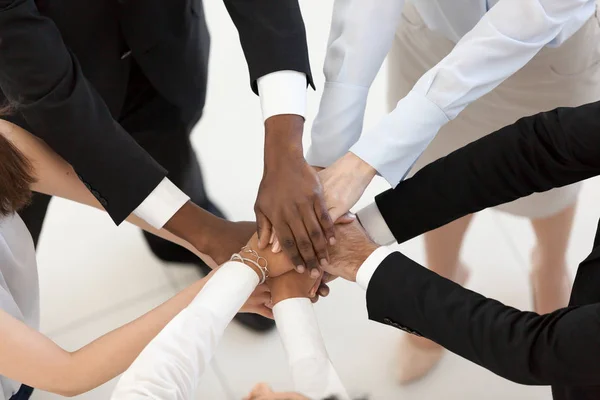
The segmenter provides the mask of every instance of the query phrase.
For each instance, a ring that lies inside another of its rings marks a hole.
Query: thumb
[[[348,224],[354,222],[356,219],[356,215],[350,212],[348,212],[338,217],[340,218],[335,219],[335,223],[338,224]]]

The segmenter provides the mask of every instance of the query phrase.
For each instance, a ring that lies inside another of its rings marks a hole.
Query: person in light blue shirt
[[[600,29],[595,0],[384,0],[373,2],[354,0],[336,0],[324,70],[326,81],[319,111],[312,129],[312,143],[306,159],[314,166],[326,168],[319,173],[332,219],[344,214],[354,205],[374,176],[379,174],[395,187],[410,172],[458,148],[521,117],[562,106],[576,106],[598,100],[600,93]],[[531,285],[534,310],[543,314],[567,304],[570,287],[565,258],[579,186],[568,186],[551,192],[532,196],[504,206],[503,211],[530,218],[537,238],[532,257]],[[426,235],[427,264],[438,273],[464,284],[469,274],[460,261],[460,247],[471,218],[467,217]],[[444,355],[440,347],[421,338],[405,337],[400,350],[398,379],[404,383],[423,377]],[[363,121],[369,88],[390,50],[389,76],[391,112],[363,133]]]

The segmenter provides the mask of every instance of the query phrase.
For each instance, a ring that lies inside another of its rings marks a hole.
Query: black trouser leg
[[[179,110],[164,99],[151,85],[135,63],[132,67],[127,97],[120,123],[150,155],[168,171],[168,178],[189,196],[194,203],[216,214],[221,214],[209,201],[206,195],[200,166],[189,138],[193,124],[181,120]],[[200,261],[194,254],[179,246],[150,234],[144,232],[147,241],[153,253],[163,260],[174,262],[192,262],[196,263]]]
[[[168,178],[188,195],[194,203],[221,217],[223,216],[217,208],[211,204],[206,195],[199,163],[193,150],[188,136],[179,132],[174,132],[172,128],[170,133],[158,132],[143,132],[135,136],[138,141],[159,163],[169,171]],[[166,261],[177,262],[191,262],[198,263],[198,257],[186,249],[144,231],[145,237],[152,251],[160,258]]]

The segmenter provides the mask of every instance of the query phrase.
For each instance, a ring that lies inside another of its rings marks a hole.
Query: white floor
[[[73,350],[104,333],[132,319],[168,298],[199,277],[192,266],[164,265],[152,256],[138,231],[130,226],[114,227],[105,214],[63,201],[54,201],[47,219],[39,251],[43,331],[60,345]],[[456,356],[447,355],[431,375],[419,382],[406,387],[399,387],[394,379],[397,342],[401,332],[367,321],[363,294],[358,288],[343,282],[335,282],[331,296],[316,306],[325,340],[332,359],[352,395],[369,394],[371,399],[549,399],[548,388],[525,387],[508,382]],[[235,30],[220,1],[205,2],[213,39],[209,95],[205,115],[193,138],[212,198],[234,219],[253,219],[252,208],[262,169],[262,133],[258,99],[249,90],[247,72]],[[531,305],[527,278],[529,252],[534,241],[528,222],[487,210],[477,218],[468,234],[464,249],[464,258],[473,271],[469,287],[520,308],[529,309]],[[256,382],[265,381],[280,389],[290,389],[283,352],[276,332],[264,336],[254,335],[234,324],[226,332],[211,369],[203,378],[198,397],[205,399],[240,399]],[[570,265],[574,270],[590,249],[599,213],[596,206],[600,199],[600,181],[586,183],[582,193],[569,254]],[[326,44],[332,0],[302,3],[309,39],[313,69],[319,89],[324,85],[321,69]],[[366,120],[367,127],[385,112],[385,65],[373,88]],[[402,246],[407,255],[423,262],[422,241],[417,239]],[[90,400],[107,399],[115,383],[111,382],[79,398]],[[318,105],[319,91],[310,93],[307,132]],[[362,200],[362,205],[387,186],[377,180]],[[59,396],[38,392],[33,397],[37,400],[55,399]]]

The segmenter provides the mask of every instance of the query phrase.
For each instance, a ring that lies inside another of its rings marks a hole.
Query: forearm
[[[282,162],[289,162],[289,157],[303,160],[303,147],[302,140],[304,125],[304,118],[296,115],[284,119],[275,117],[268,119],[265,123],[265,137],[264,158],[265,168],[270,168],[275,169],[279,168],[278,164]]]
[[[112,396],[113,400],[124,400],[144,398],[171,400],[188,400],[192,398],[199,379],[206,368],[226,327],[259,283],[257,273],[251,268],[240,262],[228,262],[216,271],[200,293],[185,310],[180,313],[143,351],[130,368],[121,378]]]
[[[202,289],[207,281],[206,277],[187,288],[165,303],[135,320],[103,336],[72,354],[72,360],[70,364],[70,369],[66,375],[70,385],[69,391],[73,394],[81,394],[102,384],[124,372],[134,361],[142,351],[165,327],[170,321],[189,305],[194,298]]]
[[[0,373],[9,378],[36,388],[66,396],[78,395],[94,388],[108,381],[127,369],[142,350],[165,326],[176,315],[187,306],[204,285],[206,278],[181,292],[167,302],[132,322],[107,334],[79,350],[72,353],[63,350],[49,339],[6,313],[0,310],[0,354]]]
[[[343,385],[328,356],[325,346],[312,305],[309,299],[305,297],[295,297],[283,300],[274,306],[273,311],[277,326],[288,360],[295,390],[310,398],[320,399],[335,395],[342,399],[349,398]]]
[[[0,120],[0,133],[12,142],[26,157],[32,164],[34,169],[33,174],[37,180],[31,189],[34,191],[63,198],[100,209],[104,210],[97,199],[92,195],[78,178],[72,167],[45,143],[21,128],[11,123]],[[216,266],[213,260],[208,256],[199,252],[195,247],[188,242],[164,229],[156,229],[138,217],[132,214],[126,219],[131,223],[147,231],[184,247],[193,252],[210,265]]]
[[[593,177],[600,173],[600,136],[596,134],[600,128],[600,102],[574,108],[563,108],[527,117],[480,139],[430,164],[392,190],[388,190],[376,198],[377,207],[398,242],[407,240],[466,215],[523,197],[535,192],[542,192]]]
[[[258,94],[257,80],[261,77],[274,72],[287,70],[301,72],[305,74],[308,83],[312,85],[312,77],[309,62],[305,28],[300,8],[296,0],[283,0],[265,3],[259,0],[224,0],[225,5],[239,33],[241,44],[248,64],[252,89]]]
[[[373,167],[393,186],[402,181],[417,159],[437,134],[440,128],[455,117],[467,106],[491,91],[526,64],[545,46],[558,36],[567,22],[583,8],[594,7],[593,2],[577,0],[509,0],[497,2],[478,22],[471,31],[464,35],[448,55],[419,79],[408,95],[399,101],[395,110],[384,118],[372,129],[367,130],[350,150]]]
[[[358,0],[335,0],[326,56],[323,69],[326,80],[318,112],[312,128],[312,142],[307,154],[308,163],[321,167],[327,167],[344,155],[357,140],[361,134],[369,89],[391,47],[402,9],[404,4],[403,0],[384,0],[371,3]]]
[[[108,107],[92,85],[86,78],[77,60],[64,43],[60,31],[52,20],[40,14],[34,0],[3,0],[0,9],[0,29],[3,33],[0,55],[0,88],[11,104],[16,106],[20,118],[24,119],[35,135],[43,139],[62,157],[74,167],[81,178],[91,186],[102,200],[111,217],[117,224],[123,221],[159,183],[166,176],[166,171],[151,158],[119,124],[115,122]],[[105,177],[119,178],[121,184]]]
[[[404,327],[436,342],[453,352],[505,378],[522,384],[537,385],[597,385],[600,381],[600,371],[595,356],[600,349],[600,341],[596,333],[600,331],[600,324],[598,318],[599,304],[561,309],[546,315],[520,311],[466,289],[430,271],[399,253],[395,253],[387,257],[376,271],[368,286],[367,303],[370,319],[390,325]]]

